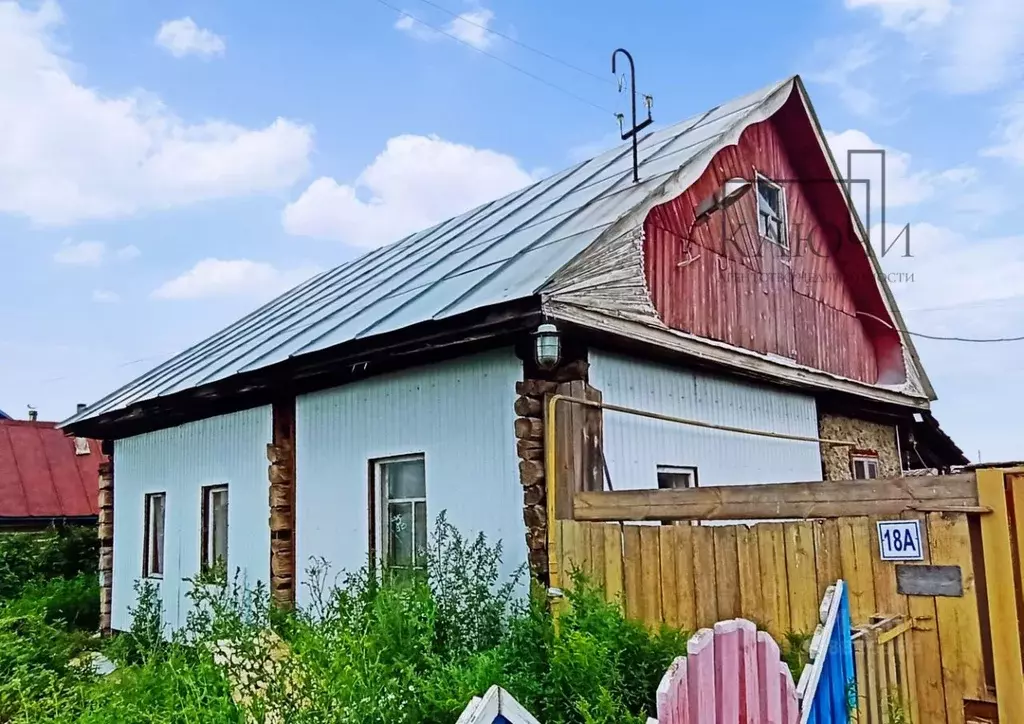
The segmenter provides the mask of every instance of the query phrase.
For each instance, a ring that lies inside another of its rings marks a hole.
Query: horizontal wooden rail
[[[977,482],[973,473],[944,476],[929,476],[868,480],[729,486],[667,490],[632,490],[597,492],[577,492],[574,497],[573,516],[577,521],[721,520],[831,518],[876,515],[894,515],[912,512],[986,512],[979,506]]]

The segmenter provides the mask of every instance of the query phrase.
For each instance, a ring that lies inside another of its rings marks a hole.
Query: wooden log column
[[[267,446],[269,490],[270,560],[270,590],[273,603],[280,608],[289,609],[294,606],[296,573],[295,546],[295,399],[291,398],[273,403],[273,442]]]
[[[546,398],[559,390],[560,385],[569,382],[586,380],[588,369],[585,350],[566,349],[565,361],[553,371],[541,370],[533,363],[532,338],[531,344],[520,347],[519,354],[524,363],[524,379],[516,383],[517,398],[514,405],[516,419],[514,425],[521,483],[523,487],[523,515],[531,574],[544,585],[548,584],[546,485],[544,465],[544,407]]]
[[[99,465],[98,484],[98,509],[99,566],[100,592],[100,612],[99,627],[101,635],[108,636],[112,633],[112,586],[114,543],[114,477],[113,458],[110,456]]]

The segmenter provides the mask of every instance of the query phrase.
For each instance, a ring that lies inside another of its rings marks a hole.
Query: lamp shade
[[[535,340],[535,362],[541,369],[550,370],[557,366],[560,360],[561,350],[561,343],[559,330],[554,324],[546,323],[540,325],[534,334]]]

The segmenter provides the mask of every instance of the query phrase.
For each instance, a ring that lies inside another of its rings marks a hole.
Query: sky
[[[0,408],[19,418],[33,405],[42,419],[61,419],[233,321],[311,274],[510,191],[615,144],[616,113],[628,108],[610,68],[611,50],[626,46],[637,60],[637,89],[652,95],[657,125],[666,125],[799,72],[834,151],[885,149],[887,229],[871,224],[876,247],[910,223],[912,258],[901,257],[902,245],[882,258],[909,330],[935,336],[996,338],[1024,336],[1024,208],[1014,193],[1024,179],[1024,8],[1020,0],[798,0],[776,5],[736,0],[727,15],[708,3],[503,0],[308,0],[303,3],[92,0],[0,3]],[[939,398],[932,408],[945,429],[972,459],[1024,459],[1020,406],[1024,405],[1024,342],[968,343],[918,338],[916,343]],[[879,172],[860,155],[853,176],[878,180]]]

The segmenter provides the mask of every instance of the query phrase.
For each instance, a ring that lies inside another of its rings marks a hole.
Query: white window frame
[[[425,513],[425,521],[429,527],[426,488],[426,468],[425,453],[413,453],[404,455],[381,458],[372,460],[374,490],[377,501],[375,514],[376,518],[376,537],[375,544],[379,563],[386,568],[405,568],[389,566],[390,518],[388,514],[389,503],[412,503],[411,523],[413,527],[412,534],[413,556],[413,570],[424,568],[426,564],[425,553],[422,561],[418,560],[420,555],[416,548],[417,531],[416,526],[415,503],[423,502]],[[386,481],[382,473],[388,465],[407,462],[419,462],[423,465],[424,495],[421,497],[389,499]]]
[[[852,479],[857,480],[869,480],[878,479],[879,475],[879,459],[878,454],[862,453],[851,454],[851,471]],[[856,471],[857,467],[857,463],[861,463],[864,471],[864,477],[858,477]],[[868,466],[874,467],[874,475],[868,475]]]
[[[755,172],[754,197],[755,209],[757,216],[758,232],[761,239],[775,244],[788,251],[790,248],[788,236],[788,208],[785,187],[759,172]],[[762,216],[760,205],[760,196],[758,192],[758,186],[762,183],[767,184],[779,192],[780,205],[779,230],[781,239],[775,240],[771,239],[766,233],[762,233],[760,220]]]
[[[686,486],[673,486],[669,488],[665,488],[661,486],[660,480],[657,481],[659,489],[686,489],[699,487],[698,474],[698,468],[694,466],[666,465],[657,465],[656,471],[659,478],[663,473],[667,475],[684,475],[688,476],[688,481]]]
[[[143,561],[143,578],[162,579],[164,575],[166,562],[166,535],[167,497],[165,492],[152,492],[144,495],[144,532]],[[158,499],[163,503],[160,509],[161,518],[159,530],[160,536],[159,546],[155,545],[155,540],[158,530],[154,513],[155,504]]]
[[[213,567],[217,563],[214,554],[213,515],[213,495],[222,491],[227,497],[225,528],[225,543],[224,562],[225,568],[229,568],[230,548],[230,489],[227,483],[202,486],[201,515],[201,533],[202,541],[200,570],[205,571]]]

